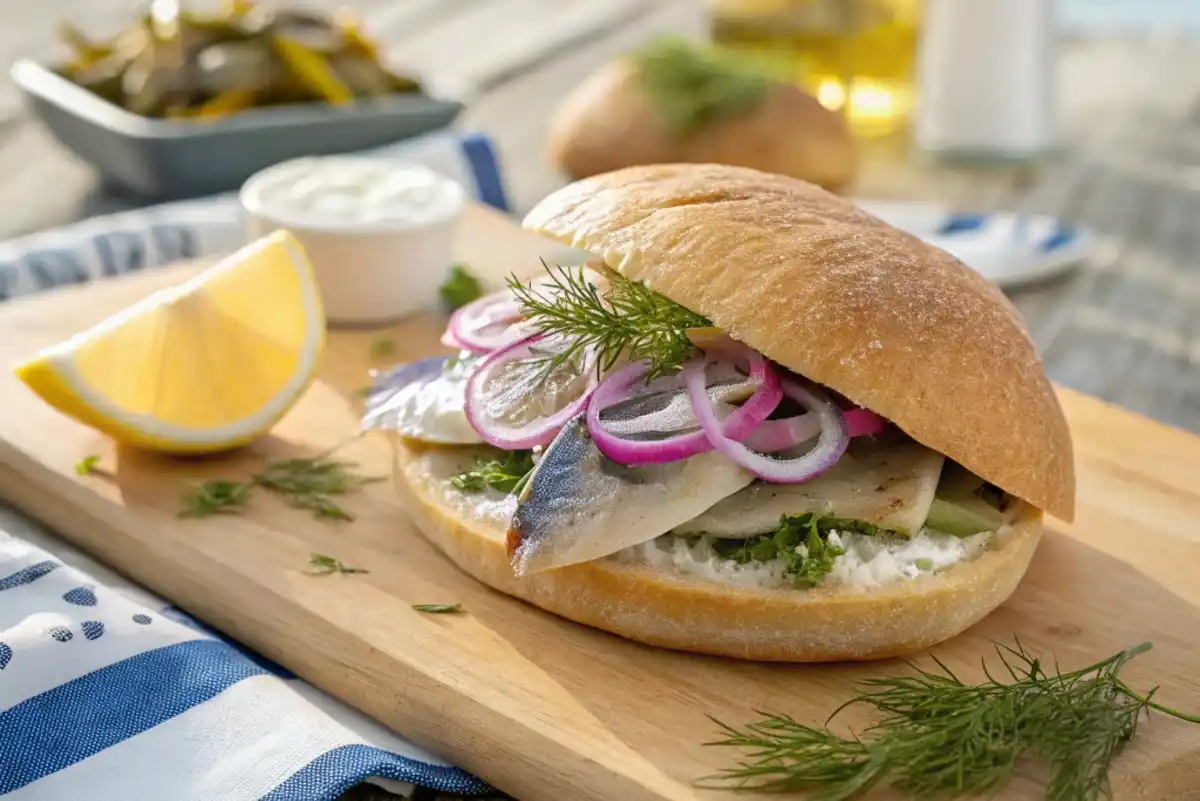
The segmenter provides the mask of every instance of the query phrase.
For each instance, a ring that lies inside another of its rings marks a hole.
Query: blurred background
[[[60,0],[10,4],[0,36],[0,59],[15,69],[0,89],[0,237],[15,237],[103,213],[234,189],[254,167],[301,153],[359,150],[435,130],[483,135],[504,210],[519,215],[566,180],[628,163],[682,159],[740,162],[813,180],[946,247],[1002,285],[1023,314],[1055,380],[1177,425],[1200,431],[1200,4],[1194,0],[363,0],[256,4],[235,0]]]

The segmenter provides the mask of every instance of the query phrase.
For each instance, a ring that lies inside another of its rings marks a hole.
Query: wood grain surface
[[[48,409],[9,373],[0,377],[0,498],[41,520],[96,557],[320,687],[526,801],[688,801],[736,797],[695,788],[692,783],[735,757],[701,744],[714,733],[706,714],[735,724],[753,719],[756,710],[779,710],[816,725],[851,694],[853,680],[905,669],[899,664],[808,666],[761,665],[648,648],[556,618],[470,581],[413,529],[391,487],[377,484],[346,501],[357,520],[342,524],[322,522],[267,498],[256,499],[243,516],[179,520],[180,494],[191,479],[244,476],[263,456],[314,454],[344,442],[355,433],[361,406],[356,394],[372,364],[372,341],[389,335],[401,360],[435,351],[444,320],[429,314],[383,332],[332,332],[319,380],[272,434],[246,451],[228,457],[180,461],[115,448],[106,438]],[[1200,450],[1198,438],[1064,389],[1061,395],[1075,436],[1079,479],[1079,518],[1072,527],[1053,521],[1026,579],[1012,600],[974,629],[934,650],[951,668],[977,679],[979,658],[1015,634],[1035,652],[1055,652],[1065,667],[1081,665],[1147,639],[1157,646],[1128,671],[1134,686],[1162,685],[1158,700],[1179,707],[1200,708],[1200,658],[1194,641],[1200,622],[1200,529]],[[17,300],[0,310],[0,359],[10,364],[197,270],[184,267]],[[1116,799],[1200,799],[1200,730],[1159,716],[1120,754],[1113,771]],[[462,228],[460,254],[494,280],[512,271],[525,272],[552,249],[489,211],[473,210]],[[371,435],[347,443],[340,453],[370,473],[388,474],[392,456],[388,439]],[[316,578],[306,574],[307,556],[315,550],[371,570],[367,575]],[[1043,792],[1035,774],[1023,774],[1000,798],[1035,799]],[[422,617],[411,604],[463,602],[466,615]],[[90,453],[110,475],[77,477],[72,466]]]
[[[963,210],[1005,209],[1053,214],[1096,229],[1104,239],[1096,258],[1069,275],[1013,293],[1056,381],[1183,428],[1200,432],[1200,269],[1196,239],[1200,230],[1200,49],[1197,34],[1145,28],[1140,32],[1063,41],[1058,78],[1064,131],[1062,151],[1038,164],[984,169],[957,168],[925,162],[904,138],[868,144],[856,193],[862,196],[937,199]],[[614,56],[659,33],[705,34],[705,0],[608,0],[348,0],[387,47],[390,57],[469,101],[460,125],[486,131],[496,139],[518,213],[563,182],[544,152],[547,119],[561,98],[587,74]],[[0,83],[0,238],[140,203],[104,192],[91,171],[66,154],[25,114],[13,85]],[[65,17],[100,35],[118,28],[142,6],[141,0],[57,0],[53,3],[11,3],[0,31],[0,67],[21,56],[56,57],[53,22]]]

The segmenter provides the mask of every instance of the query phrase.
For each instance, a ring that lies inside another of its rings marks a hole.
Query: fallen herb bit
[[[361,476],[350,471],[354,464],[323,458],[294,458],[268,462],[264,471],[254,476],[254,482],[268,490],[284,495],[290,505],[312,511],[316,517],[344,520],[354,520],[352,516],[329,496],[347,493],[369,483],[381,481],[382,477]]]
[[[717,722],[725,737],[708,745],[748,748],[747,759],[707,781],[735,789],[774,792],[812,792],[819,801],[849,801],[866,795],[872,787],[885,782],[917,799],[942,798],[991,793],[1006,785],[1025,756],[1038,756],[1050,771],[1045,797],[1051,801],[1095,801],[1112,796],[1107,771],[1116,752],[1135,735],[1140,716],[1152,709],[1184,721],[1200,724],[1200,716],[1188,715],[1153,702],[1154,689],[1140,696],[1118,677],[1122,667],[1152,646],[1147,642],[1074,672],[1051,671],[1016,641],[1014,646],[995,645],[1009,683],[1000,683],[983,667],[988,680],[978,685],[965,685],[935,657],[936,672],[918,668],[915,675],[867,680],[859,684],[861,694],[833,713],[855,704],[873,707],[883,717],[857,738],[845,738],[824,728],[816,729],[785,715],[771,715],[740,729]]]
[[[235,514],[242,511],[254,487],[258,486],[281,495],[290,506],[312,511],[315,517],[343,520],[354,520],[352,516],[329,496],[345,494],[369,483],[381,481],[383,477],[365,476],[352,472],[353,463],[337,461],[324,457],[275,460],[267,462],[263,471],[257,474],[248,483],[222,479],[210,480],[189,490],[183,497],[184,509],[179,513],[179,517],[203,517],[215,514]]]
[[[412,608],[416,611],[424,613],[437,614],[450,614],[465,613],[462,603],[450,604],[421,604],[413,605]]]
[[[451,485],[462,492],[470,493],[479,492],[489,487],[504,493],[517,493],[533,470],[532,450],[505,452],[502,457],[477,459],[475,467],[449,478]]]
[[[482,288],[478,280],[469,270],[466,265],[461,263],[453,265],[450,269],[447,277],[441,285],[439,291],[442,303],[447,311],[454,311],[481,297],[483,293]]]
[[[370,570],[347,566],[336,558],[326,555],[314,553],[309,556],[310,575],[329,575],[334,573],[343,574],[367,574]]]
[[[241,512],[247,503],[253,487],[253,483],[239,482],[222,479],[214,479],[195,486],[183,495],[183,509],[177,515],[182,518],[197,517],[205,517],[217,514],[236,514]]]
[[[395,340],[389,337],[381,337],[372,342],[370,348],[370,356],[373,358],[383,358],[392,355],[396,350],[396,344]]]
[[[362,398],[368,398],[372,394],[374,387],[371,385],[367,385],[359,388],[354,391],[355,396]]]
[[[80,476],[88,475],[94,471],[100,459],[100,455],[87,455],[75,465],[75,473]]]

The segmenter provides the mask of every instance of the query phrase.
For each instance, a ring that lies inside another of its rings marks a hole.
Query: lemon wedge
[[[282,230],[257,241],[185,283],[158,292],[64,342],[51,347],[16,368],[17,376],[45,401],[58,410],[125,443],[152,450],[176,453],[203,453],[224,450],[247,443],[268,431],[298,399],[315,375],[325,338],[323,310],[313,271],[298,241]]]

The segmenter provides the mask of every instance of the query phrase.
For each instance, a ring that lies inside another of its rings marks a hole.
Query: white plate
[[[1077,265],[1087,257],[1094,247],[1094,237],[1090,232],[1052,217],[1006,213],[956,213],[938,203],[855,199],[859,207],[890,224],[909,232],[950,253],[991,281],[1004,288],[1014,287],[1055,276]]]

